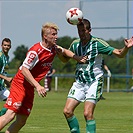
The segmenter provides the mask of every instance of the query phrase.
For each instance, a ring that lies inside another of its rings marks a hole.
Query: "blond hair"
[[[48,22],[42,25],[41,35],[43,40],[43,35],[47,35],[50,31],[52,29],[59,30],[58,26],[56,24],[49,22]]]

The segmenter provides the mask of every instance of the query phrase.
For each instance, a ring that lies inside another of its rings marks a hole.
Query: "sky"
[[[12,47],[9,53],[11,60],[14,56],[13,53],[17,47],[23,44],[29,48],[30,47],[34,44],[40,41],[41,41],[41,28],[44,23],[48,22],[52,22],[56,23],[59,27],[58,37],[69,36],[74,37],[78,37],[76,26],[71,25],[67,23],[66,18],[66,14],[67,10],[73,7],[81,7],[84,17],[90,20],[92,27],[92,35],[95,36],[102,38],[106,40],[113,39],[113,40],[118,39],[121,37],[128,38],[126,37],[131,37],[133,34],[133,29],[131,28],[128,31],[125,27],[129,26],[130,27],[133,27],[133,0],[129,0],[129,11],[128,9],[129,14],[127,18],[127,1],[125,0],[79,0],[24,0],[0,0],[0,42],[4,37],[9,37],[12,41]],[[99,27],[107,27],[110,29],[99,29]],[[113,27],[113,29],[109,28]],[[117,28],[119,27],[120,29]]]

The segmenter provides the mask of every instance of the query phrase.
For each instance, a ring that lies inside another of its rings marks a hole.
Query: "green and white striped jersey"
[[[0,52],[0,74],[5,75],[6,75],[5,69],[6,71],[9,67],[9,56],[5,56],[5,55],[1,50]],[[4,83],[4,79],[1,79],[0,77],[0,91],[5,87]]]
[[[114,48],[109,45],[108,43],[103,40],[102,39],[91,36],[91,40],[84,46],[82,46],[80,39],[78,39],[72,42],[69,49],[77,55],[79,56],[86,55],[88,56],[88,58],[85,64],[81,63],[77,63],[76,68],[75,77],[77,82],[83,83],[87,83],[89,84],[93,81],[97,79],[102,76],[103,76],[103,65],[102,63],[103,59],[102,54],[104,54],[111,55],[114,49]]]

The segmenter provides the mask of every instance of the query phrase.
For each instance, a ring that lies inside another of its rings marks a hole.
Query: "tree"
[[[13,69],[18,69],[18,68],[22,63],[26,56],[27,50],[28,52],[28,47],[24,47],[26,46],[22,44],[22,45],[17,47],[15,51],[13,52],[14,56],[15,57],[11,60],[10,64],[10,68]]]
[[[73,40],[77,39],[76,38],[72,38],[68,36],[66,36],[58,38],[57,43],[59,45],[67,49],[68,49]]]
[[[25,47],[25,45],[20,45],[22,46],[18,46],[14,52],[13,52],[15,57],[14,58],[20,61],[23,61],[25,59],[27,51],[28,51],[28,47]]]

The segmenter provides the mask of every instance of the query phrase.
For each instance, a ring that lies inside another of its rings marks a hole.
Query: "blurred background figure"
[[[7,71],[9,67],[9,54],[8,56],[9,51],[11,48],[11,40],[8,38],[4,38],[2,41],[0,55],[0,76],[1,74],[0,81],[0,100],[2,101],[6,101],[7,97],[8,97],[10,92],[9,91],[7,88],[9,87],[9,83],[5,80],[4,79],[2,76],[6,76],[7,75]]]
[[[108,67],[105,63],[103,59],[103,67],[107,73],[107,76],[110,77],[111,77],[111,72]],[[101,99],[101,100],[105,100],[105,96],[104,98],[102,94]]]
[[[51,86],[52,78],[53,74],[57,71],[51,67],[51,68],[48,72],[44,79],[44,87],[46,90],[47,91],[51,91]]]
[[[106,70],[108,78],[109,77],[111,77],[111,73],[107,65],[104,64],[104,69]]]

